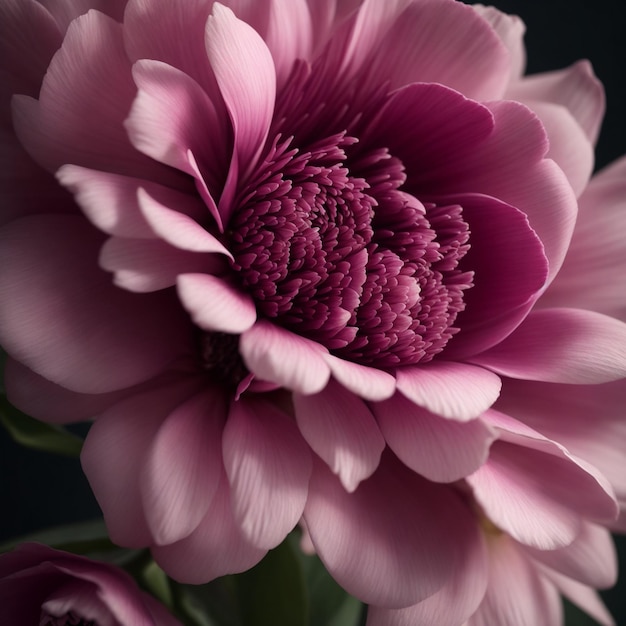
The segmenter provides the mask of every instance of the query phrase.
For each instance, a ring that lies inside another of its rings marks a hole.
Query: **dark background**
[[[597,149],[597,166],[602,167],[626,152],[626,3],[621,0],[501,0],[492,4],[504,11],[520,15],[527,24],[526,42],[528,55],[528,73],[562,68],[582,58],[592,61],[596,74],[605,85],[607,98],[607,112]],[[0,500],[3,512],[0,516],[0,541],[54,524],[66,523],[98,516],[99,510],[82,475],[79,461],[24,449],[14,443],[0,427]],[[621,537],[617,539],[620,554],[622,579],[616,587],[603,595],[618,624],[626,624],[626,539]],[[569,617],[568,624],[583,626],[595,623],[575,613]]]

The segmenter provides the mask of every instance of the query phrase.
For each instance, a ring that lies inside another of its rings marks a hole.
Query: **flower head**
[[[455,583],[453,572],[483,545],[467,493],[497,525],[523,543],[536,529],[518,531],[504,497],[491,507],[481,487],[484,474],[501,480],[498,452],[533,436],[493,417],[503,379],[575,385],[613,381],[626,375],[626,324],[608,315],[558,302],[559,274],[571,243],[579,196],[589,180],[604,97],[586,63],[554,76],[523,80],[522,22],[485,7],[472,8],[450,0],[345,3],[287,0],[170,3],[163,0],[128,0],[67,18],[63,1],[47,10],[37,3],[5,3],[6,18],[39,40],[24,78],[12,64],[22,49],[6,40],[14,98],[9,149],[20,165],[2,233],[0,337],[10,355],[7,386],[14,402],[40,419],[64,421],[97,416],[83,449],[83,465],[116,543],[151,547],[159,563],[174,577],[196,583],[251,567],[303,519],[316,550],[337,580],[359,598],[388,610],[412,606]],[[612,486],[572,459],[551,438],[536,435],[567,470],[585,475],[589,501],[602,504],[599,511],[577,510],[536,549],[556,549],[574,541],[587,518],[607,524],[618,514]],[[574,505],[560,493],[557,479],[553,492],[558,514]],[[478,605],[481,585],[464,609],[463,622]],[[514,475],[525,476],[526,465],[513,454]],[[451,509],[469,522],[460,534]],[[25,190],[21,175],[37,183]],[[570,86],[571,98],[556,86]]]

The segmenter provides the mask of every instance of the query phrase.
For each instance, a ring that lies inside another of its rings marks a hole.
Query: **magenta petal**
[[[572,544],[556,550],[538,550],[530,548],[525,548],[525,552],[544,565],[568,577],[595,588],[610,588],[617,582],[617,557],[615,548],[609,531],[601,526],[589,523],[583,523],[581,531]]]
[[[153,547],[152,552],[157,563],[172,577],[177,581],[189,584],[202,584],[220,576],[245,571],[260,561],[265,554],[266,550],[258,548],[245,539],[241,532],[232,512],[230,490],[226,476],[222,471],[220,482],[206,515],[196,529],[187,537],[173,544]]]
[[[362,482],[354,493],[346,492],[339,480],[320,460],[315,463],[304,517],[316,551],[333,577],[350,593],[365,602],[389,608],[402,608],[420,601],[441,589],[449,580],[465,541],[465,534],[455,523],[452,528],[446,521],[466,518],[465,509],[455,493],[443,486],[434,484],[409,471],[390,456],[384,456],[380,466],[370,478]]]
[[[91,428],[84,444],[81,456],[82,466],[103,512],[109,534],[114,542],[129,547],[143,547],[152,543],[152,536],[148,527],[142,504],[139,481],[151,440],[170,411],[183,402],[193,391],[192,384],[163,385],[155,390],[132,397],[116,405],[101,415]]]
[[[109,276],[97,267],[96,255],[101,242],[100,234],[79,217],[53,215],[28,217],[7,225],[2,232],[0,275],[2,342],[9,354],[37,373],[71,390],[86,393],[103,393],[131,386],[155,376],[187,348],[188,328],[172,294],[158,293],[139,297],[111,285]]]
[[[471,361],[508,377],[539,381],[576,384],[595,384],[615,380],[626,376],[626,323],[595,312],[566,308],[537,310],[531,313],[516,331],[498,345],[471,359]]]
[[[241,333],[251,328],[256,321],[256,310],[253,300],[247,295],[220,278],[208,274],[192,273],[180,275],[178,279],[178,293],[183,305],[191,315],[195,323],[200,327],[206,330],[230,333]]]
[[[147,454],[140,479],[140,486],[145,514],[155,543],[161,545],[173,543],[189,535],[202,521],[216,492],[222,471],[221,441],[223,425],[226,418],[226,401],[223,394],[215,390],[201,392],[176,408],[164,421],[153,438],[151,446]]]
[[[554,586],[542,576],[530,560],[525,557],[509,537],[503,535],[498,537],[493,537],[488,541],[489,557],[489,578],[486,596],[476,614],[468,621],[467,626],[521,626],[556,625],[562,623],[562,607],[560,598]]]
[[[457,561],[452,570],[451,576],[442,589],[415,605],[404,609],[386,609],[374,606],[369,606],[367,626],[441,626],[441,619],[445,614],[446,624],[461,625],[474,613],[482,601],[487,587],[488,571],[487,553],[485,543],[472,515],[468,509],[463,510],[459,507],[455,512],[459,517],[450,518],[451,531],[461,534],[457,555]]]
[[[311,468],[310,453],[293,420],[269,403],[259,400],[243,398],[232,403],[223,438],[223,450],[224,464],[231,488],[233,513],[245,536],[253,545],[268,549],[276,547],[296,525],[302,514],[307,496],[307,489]]]
[[[452,482],[461,479],[477,470],[487,459],[490,445],[496,436],[495,431],[479,419],[466,422],[460,422],[443,418],[418,406],[397,393],[393,398],[373,404],[372,408],[378,420],[382,432],[389,446],[407,466],[430,480],[437,482]]]
[[[397,369],[397,388],[411,401],[433,413],[452,419],[466,421],[475,418],[491,406],[497,400],[501,387],[501,382],[498,376],[485,369],[467,364],[435,361],[423,367],[409,367]]]
[[[205,42],[208,56],[233,125],[234,137],[234,156],[243,172],[259,152],[267,136],[273,113],[276,88],[276,78],[274,64],[269,50],[257,32],[244,22],[236,18],[232,11],[219,3],[215,3],[206,25]]]
[[[258,378],[275,383],[302,394],[312,394],[320,392],[326,385],[330,376],[330,369],[325,359],[326,349],[314,342],[283,329],[264,320],[255,322],[253,327],[242,334],[240,341],[240,351],[247,366]]]
[[[324,358],[331,370],[334,378],[349,391],[367,400],[382,400],[392,396],[395,390],[396,382],[394,377],[390,374],[381,370],[338,358],[330,354],[325,354]]]
[[[377,468],[385,443],[374,417],[363,401],[334,381],[330,381],[326,388],[320,393],[306,396],[294,394],[293,399],[297,423],[304,437],[311,447],[327,464],[339,478],[347,491],[353,492],[361,481],[369,477]]]

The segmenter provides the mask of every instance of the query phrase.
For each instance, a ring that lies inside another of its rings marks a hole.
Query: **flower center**
[[[232,266],[244,289],[252,295],[260,314],[282,326],[318,342],[345,359],[381,367],[430,361],[458,330],[453,325],[458,313],[464,309],[463,291],[472,286],[472,274],[457,267],[468,249],[469,230],[459,205],[445,206],[422,202],[401,190],[406,178],[403,165],[384,148],[361,149],[356,138],[340,133],[326,137],[303,150],[292,149],[291,142],[278,135],[261,165],[240,196],[239,208],[232,219],[227,233],[234,260]]]
[[[239,336],[216,332],[201,332],[199,340],[200,351],[199,356],[201,369],[209,373],[212,380],[228,388],[236,388],[239,384],[249,373],[240,355],[239,348]]]

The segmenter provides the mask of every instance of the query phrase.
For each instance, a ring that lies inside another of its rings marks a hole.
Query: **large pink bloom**
[[[44,545],[35,543],[24,543],[14,551],[0,555],[0,593],[2,600],[0,615],[4,624],[59,626],[71,624],[88,624],[114,626],[180,626],[179,622],[158,602],[151,596],[141,591],[129,575],[116,567],[50,548]]]
[[[523,79],[522,22],[483,7],[474,9],[451,0],[226,2],[142,0],[124,2],[3,0],[0,17],[11,25],[3,42],[13,117],[5,112],[6,225],[0,233],[0,338],[10,356],[6,379],[12,402],[39,418],[58,422],[97,417],[83,450],[83,464],[116,543],[149,547],[170,575],[193,583],[249,568],[303,519],[317,552],[341,585],[382,612],[409,607],[447,607],[450,590],[475,571],[473,587],[450,620],[460,624],[480,607],[493,565],[515,557],[488,557],[481,518],[517,545],[541,551],[574,545],[588,524],[613,524],[617,511],[613,472],[624,458],[603,464],[565,441],[552,411],[526,432],[524,404],[512,399],[516,385],[590,385],[626,376],[626,325],[615,312],[569,299],[580,271],[566,259],[562,281],[559,272],[570,247],[579,196],[588,184],[603,105],[602,90],[585,62],[551,75]],[[550,524],[531,524],[512,492],[526,496]],[[598,238],[583,235],[571,254],[598,253]],[[555,470],[548,488],[539,490],[533,462]],[[625,254],[614,232],[610,233],[612,266]],[[574,479],[585,486],[576,502],[567,492]]]

